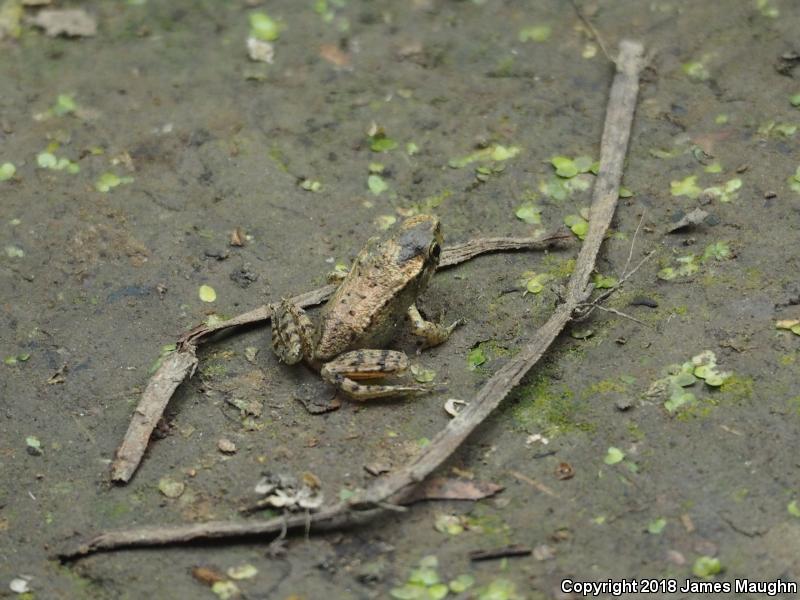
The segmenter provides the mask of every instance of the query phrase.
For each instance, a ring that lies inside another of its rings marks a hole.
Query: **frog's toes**
[[[428,386],[420,385],[373,385],[363,384],[345,377],[341,377],[335,384],[339,389],[350,397],[356,400],[365,400],[398,396],[412,396],[430,393],[433,389]]]
[[[411,330],[412,334],[424,339],[424,347],[430,347],[435,346],[440,344],[447,340],[453,331],[459,326],[465,323],[465,319],[459,319],[454,322],[450,326],[446,326],[424,319],[415,305],[412,305],[407,312],[411,325]]]
[[[313,356],[313,325],[304,310],[284,298],[279,304],[271,304],[269,307],[272,313],[271,324],[273,350],[280,360],[288,364],[296,364],[304,358],[310,360]]]

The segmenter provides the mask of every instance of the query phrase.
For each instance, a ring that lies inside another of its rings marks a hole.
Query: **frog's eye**
[[[435,242],[431,245],[430,250],[430,254],[434,259],[438,260],[440,256],[441,252],[441,248],[439,244]]]

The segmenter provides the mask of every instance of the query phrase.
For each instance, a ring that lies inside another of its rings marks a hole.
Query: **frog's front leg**
[[[425,320],[414,303],[408,309],[407,314],[410,320],[412,334],[424,338],[425,342],[425,347],[430,347],[438,345],[447,340],[455,328],[464,323],[463,319],[459,319],[449,326],[444,326],[440,324]]]
[[[290,365],[295,364],[304,359],[310,362],[313,358],[314,328],[313,324],[304,310],[288,300],[284,298],[279,304],[269,304],[271,315],[271,325],[273,350],[280,360]]]
[[[348,395],[357,400],[363,400],[400,395],[420,394],[430,392],[433,387],[422,385],[408,385],[392,384],[380,385],[358,383],[359,379],[375,379],[391,375],[397,375],[402,373],[408,368],[409,362],[405,353],[391,350],[357,350],[348,352],[324,364],[320,372],[322,377]]]

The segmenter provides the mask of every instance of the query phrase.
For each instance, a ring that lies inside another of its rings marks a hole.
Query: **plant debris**
[[[795,334],[800,336],[800,319],[788,319],[786,320],[780,320],[776,322],[776,328],[779,329],[788,330]]]
[[[263,62],[269,64],[273,64],[274,58],[274,48],[273,44],[267,41],[251,36],[246,39],[246,45],[248,56],[252,61],[259,62]]]
[[[666,229],[667,233],[671,233],[693,226],[700,225],[708,217],[709,213],[699,208],[696,208],[690,212],[683,215],[679,220],[672,224]]]
[[[162,477],[159,481],[158,488],[161,493],[168,498],[174,499],[179,497],[185,492],[185,485],[183,482],[177,481],[169,477]]]
[[[733,373],[719,371],[714,351],[706,350],[680,365],[674,364],[666,368],[667,376],[652,383],[646,392],[647,397],[657,399],[664,399],[664,407],[672,415],[680,409],[695,404],[697,400],[696,395],[684,389],[693,386],[698,380],[702,380],[709,386],[715,388],[720,386],[733,375]]]
[[[220,438],[217,443],[217,447],[220,452],[224,454],[236,454],[237,448],[234,442],[227,438]]]
[[[288,475],[267,473],[259,480],[254,489],[255,493],[260,497],[256,502],[242,509],[244,513],[254,512],[266,508],[275,508],[290,511],[304,510],[309,511],[316,511],[323,505],[324,497],[319,485],[319,480],[315,477],[304,477],[302,483],[298,483],[295,477]]]
[[[533,554],[533,549],[527,546],[520,544],[514,544],[506,546],[485,550],[477,550],[469,552],[469,557],[471,561],[479,561],[492,560],[501,558],[527,556]]]
[[[38,12],[35,16],[28,18],[26,22],[45,30],[46,35],[53,37],[61,35],[68,37],[88,37],[95,36],[97,32],[97,24],[95,18],[82,9],[45,9]]]
[[[455,478],[431,478],[422,483],[413,490],[410,495],[403,498],[403,505],[424,500],[463,500],[476,501],[493,496],[503,490],[504,486],[489,482]]]

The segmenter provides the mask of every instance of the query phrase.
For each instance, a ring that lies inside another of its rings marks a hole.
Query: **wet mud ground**
[[[775,322],[800,317],[797,249],[800,197],[787,180],[798,166],[795,95],[800,89],[790,60],[777,72],[778,57],[797,48],[800,19],[791,2],[584,1],[586,14],[611,50],[624,35],[639,38],[654,54],[643,81],[623,183],[634,195],[622,199],[597,272],[619,277],[644,214],[632,261],[656,253],[606,304],[643,322],[601,312],[567,330],[523,383],[439,473],[501,483],[505,491],[482,502],[426,502],[353,531],[291,538],[282,557],[268,557],[266,541],[108,552],[62,566],[51,554],[63,544],[107,528],[234,518],[262,472],[317,475],[329,500],[369,482],[364,464],[402,465],[446,423],[445,399],[468,399],[550,314],[577,247],[548,254],[520,253],[485,256],[437,275],[419,306],[436,320],[467,319],[446,344],[416,356],[447,389],[418,399],[343,404],[338,412],[310,416],[295,396],[330,393],[306,370],[277,364],[263,326],[227,336],[201,348],[199,372],[172,398],[164,425],[129,486],[109,485],[109,464],[161,348],[212,313],[224,317],[322,284],[336,261],[350,262],[366,239],[415,209],[439,214],[449,241],[557,229],[589,203],[589,190],[563,191],[548,160],[555,155],[597,157],[612,68],[568,2],[414,0],[406,2],[80,2],[98,21],[98,34],[90,39],[53,39],[25,25],[19,38],[0,42],[0,163],[13,162],[17,174],[0,184],[0,351],[8,364],[0,365],[0,596],[14,596],[9,582],[26,575],[32,598],[160,598],[215,597],[190,571],[199,564],[218,570],[251,563],[258,574],[236,583],[247,598],[383,598],[405,583],[423,556],[437,556],[441,581],[471,574],[476,583],[459,597],[558,598],[561,579],[675,578],[681,583],[704,565],[710,581],[800,579],[800,536],[797,435],[800,420],[800,338]],[[686,388],[696,399],[669,412],[662,397],[647,392],[671,364],[681,364],[709,349],[729,378],[716,388],[700,380]],[[284,23],[271,65],[247,59],[248,14],[261,10]],[[537,549],[531,556],[471,564],[467,553],[514,543]],[[449,161],[493,145],[520,148],[516,157],[450,168]],[[669,225],[698,206],[710,215],[697,227],[666,234]],[[36,166],[45,149],[78,165],[79,173]],[[374,121],[398,147],[374,153],[367,132]],[[382,163],[385,190],[376,195],[367,186],[371,163]],[[540,293],[523,294],[527,270],[549,275]],[[514,214],[526,202],[541,209],[541,225],[526,224]],[[162,477],[186,484],[182,496],[172,499],[158,491]],[[131,178],[102,193],[95,185],[105,172]],[[254,402],[262,414],[244,419],[230,398]],[[441,515],[454,515],[463,533],[440,532]],[[71,110],[52,111],[62,93],[75,100]],[[240,248],[228,243],[237,226],[249,236]],[[471,369],[467,356],[478,346],[486,361]],[[216,449],[221,437],[237,444],[233,456]],[[201,285],[215,288],[215,303],[199,300]],[[413,341],[401,335],[396,346],[414,353]],[[560,463],[569,463],[574,477],[559,479]],[[322,184],[315,193],[298,184],[305,179]],[[40,455],[26,445],[30,436],[41,443]]]

